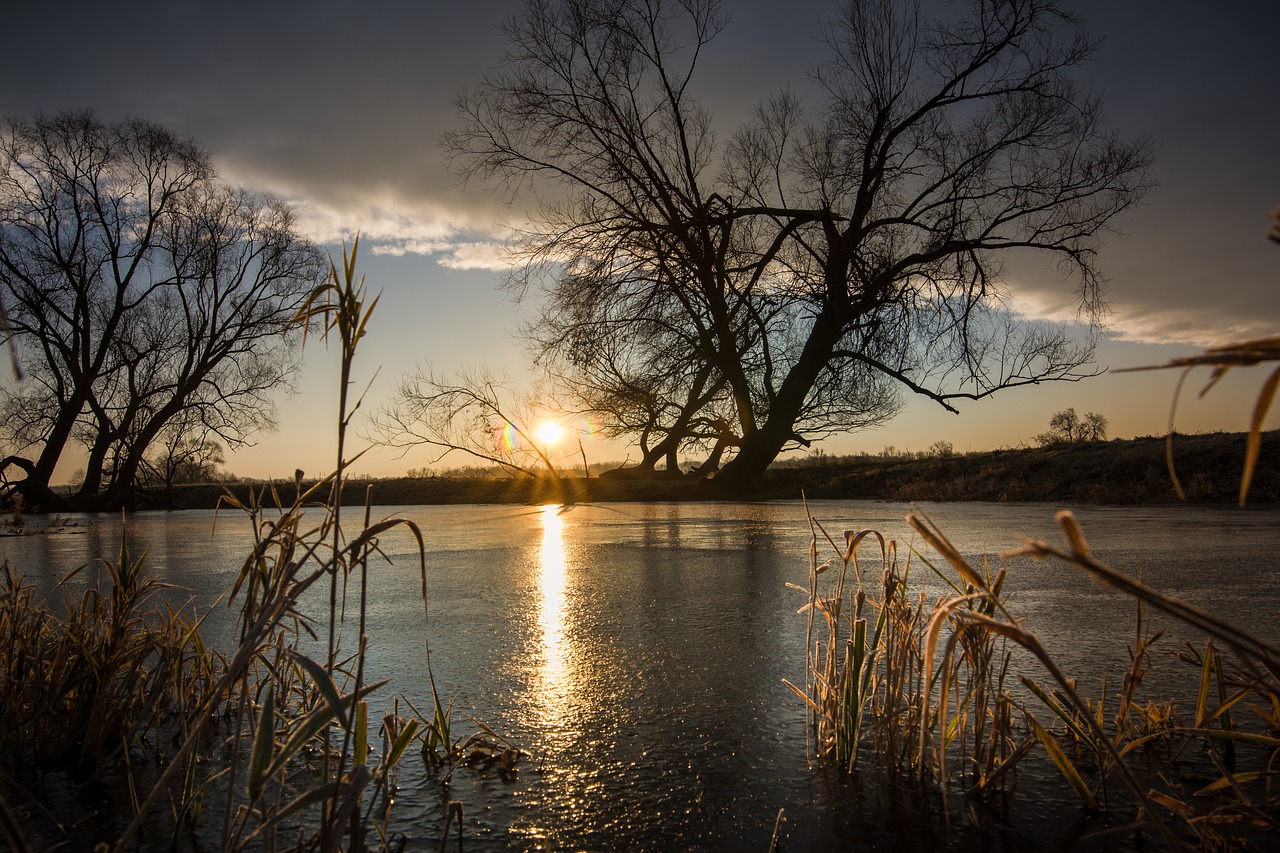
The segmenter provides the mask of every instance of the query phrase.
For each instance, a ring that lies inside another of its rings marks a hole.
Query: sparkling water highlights
[[[460,768],[446,790],[416,758],[401,765],[394,828],[407,835],[407,851],[438,850],[447,800],[464,802],[467,851],[556,850],[767,850],[778,809],[786,809],[786,850],[1093,850],[1079,838],[1102,828],[1053,772],[1024,774],[1001,828],[948,827],[915,788],[872,773],[847,781],[813,769],[805,758],[805,710],[782,681],[804,678],[804,595],[785,586],[807,583],[810,527],[801,504],[655,504],[550,507],[472,506],[381,508],[381,514],[412,519],[427,537],[429,617],[424,624],[415,541],[403,527],[388,531],[379,544],[391,560],[370,562],[369,674],[391,681],[374,700],[389,705],[401,695],[423,709],[430,696],[422,654],[427,640],[441,699],[454,702],[454,727],[465,735],[481,720],[527,752],[513,781]],[[1096,557],[1190,601],[1245,628],[1276,637],[1275,554],[1280,553],[1280,508],[1092,508],[1076,511]],[[1133,604],[1065,566],[993,556],[1018,544],[1022,535],[1060,542],[1052,505],[935,504],[922,507],[974,564],[1007,565],[1011,608],[1091,695],[1123,677],[1133,625]],[[147,566],[210,614],[204,628],[212,643],[226,645],[235,636],[234,613],[216,599],[228,589],[250,546],[249,527],[225,511],[214,513],[138,513],[128,520],[131,552],[149,547]],[[47,591],[82,565],[63,588],[75,597],[102,572],[92,558],[119,553],[119,516],[79,516],[76,534],[0,538],[0,554]],[[870,502],[817,502],[813,514],[839,542],[842,529],[876,529],[900,541],[900,555],[920,546],[904,523],[907,505]],[[1151,612],[1154,629],[1168,627],[1151,679],[1183,675],[1170,654],[1184,638]],[[930,599],[944,590],[923,566],[910,575]],[[305,605],[327,613],[327,591]],[[878,572],[878,561],[864,552],[868,570]]]

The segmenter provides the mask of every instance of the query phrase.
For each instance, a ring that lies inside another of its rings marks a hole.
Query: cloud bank
[[[0,56],[2,79],[23,82],[0,90],[0,112],[19,115],[91,107],[107,118],[140,115],[192,136],[211,149],[228,179],[294,200],[303,230],[326,245],[359,234],[379,254],[422,257],[451,270],[503,271],[509,265],[501,220],[513,212],[483,186],[459,186],[437,142],[454,123],[454,94],[502,63],[505,49],[497,26],[520,8],[516,0],[384,4],[366,8],[325,0],[306,5],[258,4],[250,17],[235,7],[164,0],[142,0],[126,15],[109,3],[21,4],[5,12],[10,33],[58,33],[56,45],[41,37],[12,38]],[[1276,332],[1280,319],[1280,249],[1263,238],[1268,210],[1280,203],[1279,110],[1273,109],[1273,34],[1280,29],[1280,4],[1262,4],[1247,17],[1208,13],[1192,1],[1164,3],[1157,18],[1135,4],[1083,2],[1077,4],[1092,29],[1108,39],[1089,73],[1122,134],[1150,133],[1159,145],[1158,186],[1144,207],[1115,223],[1128,235],[1112,237],[1102,257],[1114,334],[1126,340],[1200,345]],[[714,113],[732,125],[757,101],[789,82],[799,83],[810,60],[822,52],[820,22],[837,13],[836,0],[793,8],[761,0],[730,3],[731,24],[713,48],[701,94]],[[1061,320],[1072,314],[1061,281],[1018,280],[1014,285],[1020,309],[1030,317]]]

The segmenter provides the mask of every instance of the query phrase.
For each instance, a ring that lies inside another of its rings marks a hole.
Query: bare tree
[[[1001,258],[1012,250],[1033,249],[1046,253],[1076,279],[1076,295],[1086,318],[1102,310],[1101,290],[1094,264],[1098,239],[1115,216],[1138,201],[1149,184],[1150,144],[1122,141],[1102,124],[1100,103],[1069,76],[1095,49],[1078,20],[1053,0],[975,0],[964,17],[926,22],[917,4],[879,0],[847,3],[830,36],[832,56],[816,73],[827,99],[817,120],[804,120],[801,105],[783,95],[761,109],[757,123],[737,136],[731,181],[745,202],[812,212],[783,219],[796,227],[787,253],[781,253],[793,299],[811,318],[796,356],[774,370],[780,379],[767,388],[768,416],[745,439],[731,478],[743,480],[759,474],[784,444],[790,421],[814,386],[811,377],[861,364],[954,411],[957,399],[978,399],[1017,385],[1090,376],[1091,341],[1072,341],[1064,327],[1019,323],[1005,307]]]
[[[557,462],[567,451],[559,450],[537,436],[538,419],[546,413],[526,396],[513,393],[503,380],[483,370],[464,372],[453,378],[445,378],[426,367],[404,377],[396,388],[393,401],[371,417],[368,428],[371,437],[384,446],[405,449],[425,446],[438,452],[431,464],[456,451],[499,467],[512,474],[533,479],[545,474],[559,482]]]
[[[949,458],[955,455],[952,443],[944,440],[939,440],[932,443],[926,450],[924,455],[927,457],[938,458]]]
[[[282,204],[227,187],[218,181],[205,154],[193,144],[144,121],[105,124],[86,112],[5,122],[0,129],[0,279],[12,307],[12,327],[31,382],[7,390],[6,410],[27,413],[9,431],[41,451],[29,471],[27,489],[47,492],[49,479],[70,440],[89,450],[81,498],[103,493],[109,501],[123,500],[131,491],[152,442],[173,422],[191,422],[232,446],[272,422],[271,393],[286,384],[296,369],[295,349],[284,334],[323,268],[317,251],[294,233],[291,215]]]
[[[201,424],[198,412],[187,410],[167,424],[153,442],[140,467],[138,478],[144,486],[163,488],[168,503],[172,506],[174,485],[216,482],[220,475],[218,468],[225,463],[224,448],[209,429]]]
[[[40,411],[49,424],[41,431],[42,447],[28,479],[44,489],[88,401],[92,385],[108,372],[112,344],[126,313],[164,282],[150,278],[146,261],[161,222],[180,195],[212,173],[207,156],[192,143],[138,121],[107,127],[86,112],[5,123],[0,130],[0,265],[14,332],[23,347],[23,362],[46,369],[40,383],[50,405]]]
[[[1072,338],[1065,327],[1019,322],[1008,309],[1001,257],[1023,248],[1046,252],[1073,278],[1085,320],[1103,308],[1095,257],[1099,239],[1115,216],[1138,201],[1148,186],[1149,144],[1121,140],[1102,125],[1100,103],[1070,77],[1096,46],[1056,0],[974,0],[964,16],[926,22],[917,4],[892,0],[850,0],[830,33],[831,57],[814,72],[825,99],[815,111],[785,92],[762,105],[755,121],[722,143],[692,92],[696,64],[724,23],[716,0],[667,5],[627,0],[533,1],[508,26],[510,62],[460,99],[465,121],[446,141],[462,172],[516,192],[531,185],[540,193],[540,218],[517,238],[528,262],[512,283],[520,291],[539,282],[545,306],[534,338],[544,359],[568,366],[565,377],[583,376],[598,352],[626,351],[651,379],[662,358],[643,352],[646,340],[671,351],[697,377],[705,367],[708,383],[731,402],[733,455],[716,477],[730,487],[748,484],[786,447],[881,422],[898,410],[897,388],[924,395],[947,408],[1018,385],[1086,377],[1093,343]],[[577,331],[592,324],[627,343],[596,350]],[[651,335],[652,317],[667,317],[671,335]],[[570,280],[591,281],[594,290],[565,285]],[[618,420],[618,432],[644,429]]]
[[[114,403],[120,415],[112,424],[121,456],[106,491],[109,501],[130,491],[149,446],[177,418],[190,424],[195,437],[204,432],[228,447],[242,446],[257,431],[274,426],[273,394],[289,384],[298,367],[297,347],[291,328],[307,294],[323,275],[321,253],[295,233],[292,214],[280,201],[217,185],[203,185],[187,197],[162,237],[156,262],[173,271],[174,284],[152,296],[148,311],[133,317],[148,347],[134,347],[122,362],[144,368],[131,370],[131,388]],[[94,413],[108,406],[101,396],[95,397]]]
[[[542,314],[528,327],[536,357],[583,406],[602,419],[609,434],[634,436],[643,449],[642,467],[650,470],[664,457],[672,465],[685,441],[706,441],[712,421],[701,410],[725,403],[724,364],[748,356],[753,325],[745,300],[731,294],[752,286],[752,271],[733,268],[734,219],[722,217],[727,205],[701,186],[715,151],[707,115],[684,92],[701,49],[722,26],[715,4],[701,2],[688,5],[687,50],[673,49],[672,15],[657,6],[615,2],[550,4],[531,3],[506,30],[519,60],[459,99],[466,123],[446,141],[465,174],[496,182],[515,192],[526,184],[548,183],[561,191],[543,207],[543,222],[521,237],[527,265],[510,283],[521,294],[535,280],[545,284]]]
[[[1099,413],[1088,412],[1082,426],[1082,440],[1089,441],[1105,441],[1107,437],[1109,424],[1108,419]]]
[[[1035,441],[1042,446],[1048,446],[1065,443],[1074,443],[1079,440],[1082,426],[1080,418],[1073,407],[1055,413],[1050,419],[1048,431],[1035,436]]]
[[[652,298],[646,283],[632,288],[613,281],[608,287],[582,275],[557,279],[554,294],[547,302],[551,310],[527,323],[527,335],[534,344],[537,362],[564,392],[565,405],[595,417],[602,425],[601,433],[608,438],[634,438],[642,454],[636,470],[650,474],[665,460],[667,473],[679,473],[678,459],[682,449],[715,441],[726,431],[721,427],[733,419],[724,411],[731,406],[723,378],[699,352],[696,330],[689,327],[682,312],[662,300]]]
[[[167,427],[154,443],[152,451],[144,461],[144,471],[142,476],[147,482],[162,486],[168,491],[175,485],[194,483],[214,483],[220,476],[219,467],[225,463],[224,447],[207,433],[201,433],[200,428],[179,424]]]
[[[1062,444],[1070,444],[1088,441],[1106,441],[1109,423],[1106,417],[1096,412],[1088,412],[1082,419],[1072,407],[1055,413],[1050,420],[1048,431],[1035,436],[1035,442],[1041,446],[1050,446]]]

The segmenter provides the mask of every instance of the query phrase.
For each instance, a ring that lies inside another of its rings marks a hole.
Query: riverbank
[[[421,477],[349,482],[344,491],[344,504],[362,504],[370,487],[374,503],[381,505],[532,503],[551,501],[658,501],[748,499],[754,500],[821,499],[862,499],[904,501],[984,501],[1007,502],[1047,501],[1075,505],[1104,504],[1166,504],[1179,502],[1166,467],[1164,438],[1149,437],[1038,448],[1007,449],[945,457],[914,458],[846,457],[835,460],[820,459],[771,469],[758,487],[747,494],[725,495],[714,490],[714,482],[692,483],[679,477],[565,477],[560,484],[549,478],[534,482],[502,478]],[[1177,436],[1173,446],[1178,475],[1192,503],[1231,503],[1237,500],[1247,441],[1243,432]],[[1262,434],[1262,451],[1248,499],[1255,504],[1280,503],[1280,430]],[[177,486],[171,505],[174,509],[212,508],[227,491],[247,502],[251,490],[261,494],[265,484]],[[282,501],[293,500],[294,482],[275,484]],[[143,505],[158,509],[167,505],[160,495]]]
[[[902,460],[872,458],[850,461],[834,466],[819,465],[771,471],[770,496],[795,495],[801,487],[810,498],[879,499],[902,501],[936,501],[1059,502],[1072,505],[1107,504],[1169,504],[1179,502],[1168,470],[1164,437],[1090,442],[1042,448],[999,450],[951,457]],[[1238,497],[1248,438],[1243,432],[1176,436],[1173,444],[1176,472],[1191,503],[1235,503]],[[1262,450],[1248,496],[1249,503],[1280,503],[1280,430],[1262,435]]]

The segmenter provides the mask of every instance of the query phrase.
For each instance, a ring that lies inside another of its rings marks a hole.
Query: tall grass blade
[[[1035,735],[1045,749],[1046,753],[1084,805],[1091,810],[1098,810],[1097,800],[1073,764],[1063,751],[1055,739],[1033,716],[1028,714],[1027,719]]]
[[[282,770],[293,757],[298,754],[304,745],[319,736],[337,718],[329,705],[320,705],[295,724],[287,740],[274,755],[265,775],[269,779]],[[364,688],[360,694],[350,694],[345,701],[346,704],[352,704],[364,696],[385,685],[385,681]]]
[[[396,767],[407,749],[413,742],[421,725],[417,720],[408,720],[392,741],[387,756],[386,762],[388,767]],[[388,728],[388,733],[392,730]]]
[[[1074,715],[1068,712],[1056,699],[1033,680],[1025,675],[1019,680],[1047,707],[1064,723],[1075,737],[1082,743],[1093,744],[1094,739],[1091,733],[1082,728]]]
[[[1254,408],[1249,427],[1247,448],[1239,495],[1239,504],[1243,507],[1246,503],[1247,496],[1260,453],[1262,428],[1271,404],[1280,385],[1280,368],[1276,368],[1263,384]]]
[[[272,762],[275,731],[275,708],[274,685],[269,684],[263,701],[262,712],[257,724],[248,771],[247,790],[251,802],[256,802],[262,791],[265,781],[268,777],[266,771]]]
[[[1201,675],[1195,711],[1195,727],[1199,728],[1203,726],[1206,719],[1208,705],[1213,658],[1215,654],[1212,643],[1212,637],[1207,643],[1205,654],[1202,659]]]
[[[290,657],[306,671],[328,706],[332,715],[344,729],[350,727],[346,708],[347,704],[340,695],[337,687],[329,673],[320,664],[309,657],[295,651]]]
[[[913,512],[907,516],[907,523],[951,564],[964,581],[977,590],[987,591],[988,587],[984,579],[976,573],[950,541],[933,523],[928,517],[921,513]]]
[[[246,848],[260,837],[265,835],[307,809],[322,805],[338,797],[342,789],[342,784],[336,781],[322,784],[303,793],[293,800],[281,807],[273,808],[264,821],[256,827],[242,839],[240,846]]]
[[[356,718],[353,737],[354,741],[354,750],[353,761],[356,766],[363,766],[367,764],[368,758],[368,706],[367,701],[360,701],[356,707]]]

